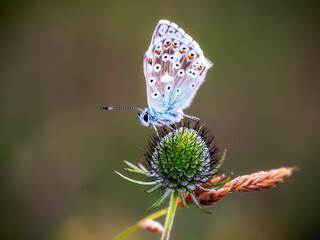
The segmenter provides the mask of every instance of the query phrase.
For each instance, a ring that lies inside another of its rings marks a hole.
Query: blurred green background
[[[147,141],[150,129],[139,125],[134,111],[103,111],[98,109],[99,104],[147,107],[145,83],[142,67],[142,58],[149,45],[154,28],[160,19],[168,19],[178,24],[198,42],[206,55],[214,64],[187,114],[200,117],[202,123],[213,129],[220,145],[228,150],[224,168],[236,176],[283,166],[298,166],[301,170],[275,188],[257,193],[233,193],[210,209],[214,215],[206,215],[193,206],[177,212],[171,239],[315,239],[319,234],[319,193],[318,182],[320,129],[319,58],[319,6],[316,1],[85,1],[8,1],[0,1],[0,63],[1,131],[0,170],[1,198],[0,239],[32,239],[65,240],[110,239],[149,213],[145,210],[157,199],[158,194],[145,195],[142,187],[125,181],[115,174],[114,169],[123,172],[124,160],[135,162],[142,158],[140,149]],[[160,239],[159,235],[140,230],[128,239]]]

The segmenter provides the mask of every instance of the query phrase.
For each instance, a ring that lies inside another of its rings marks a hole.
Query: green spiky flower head
[[[184,201],[184,195],[187,191],[198,206],[194,193],[197,190],[205,190],[202,185],[211,183],[207,182],[219,171],[217,167],[221,159],[221,155],[214,136],[209,129],[197,122],[186,120],[170,127],[163,127],[151,136],[147,146],[144,150],[145,162],[136,166],[130,163],[126,162],[130,167],[129,171],[141,173],[149,177],[149,182],[139,182],[120,175],[128,180],[138,183],[148,185],[155,185],[148,193],[152,192],[158,189],[162,189],[165,193],[160,198],[151,208],[157,207],[173,191],[177,192]]]
[[[156,182],[160,183],[162,188],[170,188],[174,190],[182,190],[186,189],[192,191],[203,183],[207,182],[212,176],[214,169],[218,162],[217,154],[219,155],[215,142],[211,147],[213,137],[210,142],[206,141],[207,134],[205,134],[206,130],[204,128],[200,129],[199,125],[195,125],[195,129],[185,126],[181,126],[170,131],[163,129],[160,131],[161,136],[159,140],[156,135],[151,141],[145,155],[148,163],[151,175]]]

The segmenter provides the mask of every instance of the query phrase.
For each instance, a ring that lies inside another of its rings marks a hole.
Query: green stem
[[[172,192],[170,203],[168,211],[165,226],[162,235],[161,240],[168,240],[170,235],[171,228],[172,226],[175,213],[177,206],[178,196],[176,192]]]
[[[124,239],[133,233],[137,230],[139,229],[139,225],[137,224],[134,225],[122,232],[117,236],[114,238],[112,239],[115,240],[120,240]]]
[[[150,219],[155,219],[166,214],[168,210],[169,209],[163,209],[150,215],[146,217],[141,220],[124,231],[114,238],[113,240],[120,240],[124,239],[133,233],[137,230],[139,229],[140,225],[141,224],[147,220]]]

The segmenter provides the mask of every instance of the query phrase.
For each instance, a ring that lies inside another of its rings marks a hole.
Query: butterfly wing
[[[195,41],[178,26],[174,23],[161,19],[155,29],[150,46],[144,57],[144,70],[146,81],[148,104],[151,108],[159,112],[176,111],[187,108],[190,104],[201,84],[204,82],[207,71],[212,65],[210,61],[204,57],[203,53],[196,41]]]

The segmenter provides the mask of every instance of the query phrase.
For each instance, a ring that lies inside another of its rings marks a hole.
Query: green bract
[[[136,166],[130,163],[126,162],[129,166],[129,171],[139,173],[147,176],[150,181],[146,182],[137,181],[126,177],[118,173],[122,177],[132,182],[145,185],[156,185],[146,192],[151,193],[158,189],[162,189],[164,193],[154,205],[149,210],[158,206],[174,191],[178,193],[185,206],[188,206],[184,200],[184,195],[187,191],[195,203],[201,208],[196,199],[194,192],[196,190],[207,190],[200,185],[205,184],[210,185],[209,181],[218,170],[217,166],[220,162],[221,156],[220,152],[213,134],[205,127],[190,120],[187,120],[172,126],[160,128],[151,138],[147,146],[144,151],[146,161],[142,164]]]

